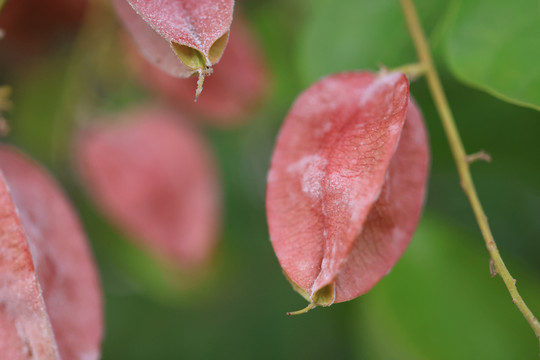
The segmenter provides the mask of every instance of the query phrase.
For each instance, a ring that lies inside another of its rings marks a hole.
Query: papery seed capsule
[[[193,100],[193,90],[196,86],[196,79],[181,79],[173,77],[156,67],[141,56],[131,51],[134,65],[141,78],[147,86],[168,100],[171,105],[176,107],[184,113],[188,112],[196,116],[203,117],[207,122],[217,126],[232,126],[247,119],[269,88],[270,78],[266,64],[258,42],[249,26],[242,19],[235,15],[235,20],[231,28],[231,34],[227,48],[219,64],[214,67],[215,71],[205,82],[205,93],[195,104]],[[134,49],[133,45],[127,49]]]
[[[197,90],[197,97],[202,89],[202,81],[205,75],[211,73],[212,66],[219,62],[227,44],[233,14],[234,0],[164,0],[158,1],[136,0],[113,0],[117,12],[128,29],[145,57],[155,65],[171,75],[178,77],[188,77],[194,74],[199,73],[199,84]]]
[[[347,301],[365,293],[389,271],[404,251],[417,225],[424,201],[429,158],[427,139],[422,117],[413,100],[409,98],[409,85],[406,76],[400,73],[348,72],[325,77],[299,96],[286,118],[277,141],[268,177],[267,196],[267,216],[272,244],[283,270],[295,289],[311,303],[309,308]]]
[[[15,149],[0,145],[0,359],[53,359],[98,360],[100,352],[100,345],[103,332],[101,293],[94,263],[81,227],[73,209],[53,179],[42,169]]]
[[[186,269],[200,266],[209,258],[216,243],[220,220],[220,193],[215,166],[211,152],[201,136],[170,111],[154,108],[137,108],[105,119],[96,119],[93,124],[82,131],[76,144],[76,165],[89,193],[98,207],[143,247],[161,259],[165,259],[180,268]]]

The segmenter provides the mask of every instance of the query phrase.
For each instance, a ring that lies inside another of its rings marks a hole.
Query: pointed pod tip
[[[200,71],[199,70],[199,75],[197,83],[197,85],[194,102],[197,102],[198,99],[201,93],[202,93],[204,80],[205,76],[204,72]]]
[[[206,76],[210,75],[212,73],[213,69],[209,66],[207,66],[206,69],[199,69],[198,72],[198,78],[197,85],[194,102],[198,102],[197,101],[202,92],[203,88],[203,84]]]
[[[302,309],[297,311],[289,312],[286,313],[287,316],[293,316],[303,314],[318,306],[313,302],[309,304],[309,305]]]

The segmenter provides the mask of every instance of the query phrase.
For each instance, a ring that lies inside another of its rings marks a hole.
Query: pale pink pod
[[[147,87],[155,91],[169,102],[183,112],[202,117],[208,122],[215,125],[226,126],[237,124],[247,118],[270,87],[270,79],[268,70],[258,42],[248,25],[242,19],[237,16],[231,28],[229,43],[220,63],[215,66],[213,75],[205,80],[204,93],[197,102],[193,102],[193,90],[196,86],[197,79],[180,79],[170,76],[154,66],[141,56],[133,55],[134,64],[138,73]]]
[[[143,248],[183,269],[193,268],[203,264],[209,258],[215,245],[220,221],[220,194],[215,166],[210,150],[200,135],[184,123],[176,114],[159,109],[138,108],[106,119],[96,119],[95,124],[82,131],[76,145],[76,165],[90,195],[97,206]]]
[[[80,224],[73,209],[56,183],[45,171],[16,150],[5,146],[0,146],[0,300],[0,358],[5,359],[72,359],[77,360],[98,359],[103,332],[101,292],[94,263]]]
[[[267,196],[267,216],[272,244],[284,272],[295,288],[311,303],[309,308],[347,301],[365,293],[387,274],[406,248],[417,225],[424,201],[429,159],[427,139],[422,117],[413,100],[409,98],[409,85],[406,76],[400,73],[347,72],[323,78],[299,96],[286,118],[277,141],[268,177]]]
[[[119,16],[123,21],[143,54],[149,61],[171,75],[178,77],[187,77],[198,72],[200,79],[211,71],[211,67],[219,61],[227,44],[233,14],[234,0],[112,0]]]

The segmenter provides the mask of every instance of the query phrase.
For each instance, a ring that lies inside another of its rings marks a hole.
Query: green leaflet
[[[461,81],[485,91],[506,101],[540,110],[540,69],[538,65],[540,60],[540,3],[536,0],[498,1],[484,0],[459,0],[456,4],[457,12],[453,14],[446,45],[446,57],[451,70]]]

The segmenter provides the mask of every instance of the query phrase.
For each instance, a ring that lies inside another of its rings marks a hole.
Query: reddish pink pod
[[[293,285],[310,303],[307,309],[350,300],[368,291],[390,270],[406,248],[418,223],[424,201],[429,159],[427,139],[422,117],[413,100],[409,98],[409,85],[406,76],[400,73],[349,72],[326,77],[312,86],[299,96],[286,118],[277,141],[268,177],[267,196],[267,216],[272,244],[284,272]]]
[[[108,119],[102,119],[82,132],[77,143],[76,164],[87,188],[95,203],[116,223],[143,247],[183,269],[199,266],[208,259],[216,242],[220,215],[220,194],[214,162],[207,145],[199,135],[180,120],[177,115],[164,110],[145,108],[138,108]]]
[[[234,125],[246,119],[246,115],[250,113],[268,90],[270,81],[267,67],[258,42],[248,25],[239,18],[235,18],[227,48],[219,64],[215,66],[213,75],[205,80],[204,93],[195,104],[193,100],[193,90],[196,86],[196,79],[179,79],[171,76],[161,71],[143,58],[135,56],[136,60],[135,66],[145,84],[183,112],[188,112],[196,116],[201,116],[214,125]]]
[[[187,77],[199,73],[199,81],[198,95],[202,87],[204,75],[211,73],[211,67],[219,61],[227,44],[233,14],[234,0],[161,0],[157,1],[145,0],[113,0],[116,9],[118,14],[132,35],[143,55],[156,66],[173,76],[180,77]]]
[[[6,359],[72,359],[77,360],[98,359],[103,332],[101,292],[95,267],[80,224],[73,209],[56,183],[45,171],[16,150],[0,145],[0,330],[0,355]]]

